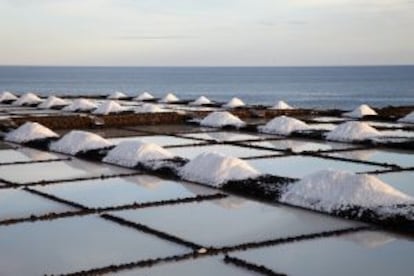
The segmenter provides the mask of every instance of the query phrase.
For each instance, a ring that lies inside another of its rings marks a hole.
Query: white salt
[[[363,104],[361,105],[355,109],[353,111],[344,113],[343,115],[347,117],[356,118],[361,118],[368,115],[378,115],[372,108],[365,104]]]
[[[105,102],[101,104],[98,108],[93,111],[93,114],[105,115],[109,114],[118,113],[124,112],[128,110],[127,108],[122,106],[116,102],[114,101],[105,101]]]
[[[199,106],[207,104],[211,104],[211,102],[208,98],[204,96],[201,96],[194,101],[190,103],[190,105],[197,106]]]
[[[90,132],[73,130],[65,135],[57,141],[52,143],[50,147],[51,150],[68,154],[74,155],[80,152],[83,152],[91,150],[100,149],[106,148],[112,146],[112,143],[98,135]]]
[[[245,106],[245,103],[240,99],[236,97],[233,97],[229,102],[223,105],[223,107],[229,108],[233,108]]]
[[[359,141],[374,138],[381,136],[381,133],[374,128],[368,124],[363,122],[349,121],[351,122],[346,122],[341,124],[334,129],[329,132],[325,136],[327,140],[346,142]]]
[[[62,110],[69,111],[91,111],[97,108],[97,105],[93,102],[89,100],[81,98],[80,99],[76,99],[69,105]]]
[[[115,91],[115,92],[108,96],[107,98],[110,99],[115,99],[113,100],[119,99],[123,99],[128,97],[127,95],[122,92],[118,91]]]
[[[42,102],[38,107],[43,109],[47,109],[55,107],[61,107],[66,106],[70,104],[70,102],[64,99],[54,96],[49,96],[46,101]]]
[[[269,121],[266,125],[258,127],[260,132],[273,134],[288,135],[294,131],[307,130],[311,128],[304,122],[294,118],[285,116],[278,116],[280,117],[276,117],[270,121]]]
[[[398,122],[407,123],[414,123],[414,111],[412,111],[412,112],[408,114],[402,118],[398,120]]]
[[[7,91],[3,91],[0,95],[0,102],[16,100],[19,98],[17,97],[13,94],[12,93]]]
[[[290,110],[294,108],[285,102],[283,101],[278,101],[275,105],[271,107],[271,109],[282,110]]]
[[[32,105],[39,104],[43,100],[33,93],[30,92],[23,95],[14,102],[13,101],[13,105],[19,105],[17,106],[26,105]]]
[[[236,116],[228,112],[224,111],[225,112],[215,112],[211,113],[202,120],[201,120],[200,124],[201,126],[214,127],[233,126],[238,128],[243,127],[247,124],[244,122]]]
[[[162,103],[170,103],[179,101],[179,98],[172,93],[169,93],[163,97],[160,101]]]
[[[137,101],[149,100],[154,99],[154,96],[152,95],[148,92],[144,92],[142,93],[136,97],[133,99]]]
[[[30,141],[49,138],[58,137],[59,135],[54,132],[48,128],[47,128],[40,124],[35,122],[26,122],[26,123],[17,128],[18,129],[13,130],[6,134],[5,139],[7,141],[18,143],[25,143]]]

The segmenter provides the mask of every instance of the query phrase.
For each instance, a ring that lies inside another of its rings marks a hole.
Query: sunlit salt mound
[[[233,97],[229,102],[223,105],[223,107],[229,108],[233,108],[245,106],[245,103],[240,99],[236,97]]]
[[[152,95],[148,92],[144,92],[142,93],[136,97],[135,96],[134,100],[139,101],[149,100],[154,99],[154,96]]]
[[[398,122],[409,123],[414,123],[414,111],[410,113],[404,117],[398,120]]]
[[[89,100],[80,98],[82,99],[76,99],[69,105],[62,110],[69,111],[91,111],[97,108],[97,105],[93,102]]]
[[[307,130],[311,128],[305,123],[297,119],[285,116],[278,116],[280,117],[276,117],[270,121],[265,125],[260,127],[259,128],[260,131],[266,133],[275,134],[288,135],[293,132],[296,131],[303,130]]]
[[[93,111],[93,114],[105,115],[110,114],[115,114],[124,112],[129,110],[127,108],[122,106],[116,102],[114,101],[107,101],[103,103],[98,107],[98,108]]]
[[[13,105],[20,105],[18,106],[27,105],[35,105],[40,103],[43,100],[33,93],[27,93],[23,95],[14,102],[13,101]]]
[[[46,101],[42,102],[38,107],[40,108],[47,109],[51,108],[60,107],[66,106],[70,104],[70,102],[61,98],[54,96],[49,96]]]
[[[145,104],[136,108],[135,112],[138,113],[153,113],[166,112],[166,110],[155,104],[151,104],[147,103],[149,104]]]
[[[17,143],[26,143],[32,141],[50,138],[58,137],[58,134],[38,123],[32,122],[26,122],[26,123],[6,134],[4,140]]]
[[[236,116],[230,113],[225,111],[226,112],[215,112],[211,113],[202,120],[201,119],[200,125],[202,126],[213,127],[217,127],[232,126],[238,128],[243,127],[247,124],[244,122]]]
[[[409,204],[414,202],[413,198],[397,190],[374,176],[368,175],[361,175],[343,171],[324,170],[307,176],[298,182],[288,185],[286,189],[281,196],[280,201],[299,206],[324,211],[331,212],[335,210],[341,210],[356,206],[366,208],[373,208],[387,206],[392,206],[398,204]]]
[[[15,95],[10,92],[6,91],[5,91],[1,93],[0,94],[0,101],[1,103],[6,102],[8,102],[13,101],[18,99],[19,98],[15,96]]]
[[[240,159],[232,157],[228,157],[214,152],[200,154],[181,168],[179,173],[181,177],[187,180],[218,186],[230,180],[240,180],[257,177],[261,174],[246,162]]]
[[[289,110],[294,108],[285,102],[283,101],[278,101],[275,105],[271,107],[271,109],[282,110]]]
[[[75,154],[92,150],[107,148],[113,144],[100,136],[90,132],[74,130],[68,133],[61,138],[57,141],[52,143],[50,147],[51,150],[68,154],[75,155]]]
[[[128,98],[128,96],[122,92],[118,91],[115,91],[115,92],[108,96],[107,98],[110,99],[115,99],[113,100],[119,99],[123,99]]]
[[[204,96],[200,96],[199,98],[194,101],[190,103],[190,105],[197,106],[199,106],[207,104],[211,104],[211,102],[208,98]]]
[[[367,123],[351,121],[352,122],[346,122],[341,124],[329,132],[325,136],[327,140],[338,141],[346,142],[359,141],[365,140],[381,136],[381,133]]]
[[[173,154],[156,144],[152,143],[146,143],[139,141],[124,141],[117,145],[116,147],[109,151],[105,158],[102,160],[105,162],[115,164],[126,167],[135,167],[137,164],[142,163],[144,164],[153,161],[161,160],[165,160],[174,158]]]
[[[169,93],[163,97],[160,101],[162,103],[170,103],[179,101],[179,98],[172,93]]]
[[[368,115],[378,115],[372,108],[365,104],[364,104],[362,105],[361,105],[355,109],[353,111],[344,113],[343,115],[347,117],[356,118],[361,118]]]

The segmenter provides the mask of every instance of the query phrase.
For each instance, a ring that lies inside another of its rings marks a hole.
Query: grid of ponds
[[[0,147],[0,275],[85,274],[150,275],[411,275],[414,267],[410,257],[414,251],[414,244],[410,237],[384,231],[363,223],[333,217],[284,205],[264,203],[193,183],[162,178],[145,174],[141,172],[53,153],[2,143]],[[297,178],[321,169],[333,168],[373,174],[407,194],[414,196],[414,155],[410,152],[365,148],[357,145],[278,137],[273,135],[220,130],[183,125],[168,125],[93,129],[93,131],[115,143],[125,140],[140,140],[159,144],[179,156],[191,159],[201,152],[215,151],[244,159],[261,172]],[[335,122],[342,118],[315,118],[322,124]]]

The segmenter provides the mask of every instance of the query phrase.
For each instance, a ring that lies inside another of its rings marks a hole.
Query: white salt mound
[[[283,101],[278,101],[275,105],[271,107],[271,109],[284,110],[289,110],[294,108],[285,102]]]
[[[152,161],[160,160],[164,160],[174,158],[173,154],[156,144],[152,143],[146,143],[139,141],[124,141],[119,144],[109,152],[103,160],[105,162],[127,167],[133,167],[140,163],[146,163]]]
[[[311,128],[305,123],[297,119],[291,117],[283,116],[278,116],[280,117],[276,117],[270,121],[265,125],[260,127],[259,128],[260,131],[266,133],[274,134],[289,135],[292,131],[307,130]]]
[[[93,110],[97,108],[97,105],[93,102],[89,100],[81,98],[82,99],[76,99],[69,105],[62,110],[69,111],[89,111]]]
[[[230,180],[240,180],[257,177],[261,174],[246,162],[240,159],[232,157],[228,157],[218,153],[212,152],[200,154],[181,168],[179,173],[184,179],[212,185],[217,187]]]
[[[215,112],[211,113],[202,120],[201,120],[200,124],[201,126],[214,127],[233,126],[238,128],[242,127],[246,125],[246,123],[244,122],[236,116],[230,113],[225,111],[226,112]]]
[[[30,92],[23,95],[14,102],[13,101],[13,105],[19,105],[19,106],[23,105],[27,105],[38,104],[43,101],[42,100],[42,99],[38,97],[38,96],[33,93],[30,93]]]
[[[15,100],[19,99],[17,98],[19,97],[17,97],[13,94],[12,93],[7,91],[3,91],[0,95],[0,102]]]
[[[208,98],[204,96],[200,96],[199,98],[194,101],[190,103],[190,105],[199,106],[207,104],[211,104],[211,102]]]
[[[365,104],[363,104],[361,105],[355,109],[353,111],[344,113],[343,115],[347,117],[356,118],[361,118],[368,115],[378,115],[372,108]]]
[[[151,104],[147,103],[149,104],[145,104],[136,108],[135,112],[138,113],[153,113],[166,112],[166,110],[155,104]]]
[[[398,122],[409,123],[414,123],[414,111],[413,111],[404,117],[398,120]]]
[[[97,109],[93,111],[93,114],[105,115],[115,113],[119,113],[129,110],[116,102],[114,101],[107,101],[103,103],[97,108]]]
[[[160,101],[162,103],[168,103],[175,102],[179,101],[179,98],[172,93],[169,93],[163,97]]]
[[[59,136],[58,134],[38,123],[32,122],[27,122],[16,129],[6,134],[4,140],[17,143],[24,143],[35,140],[50,138]]]
[[[142,93],[136,97],[133,99],[137,101],[149,100],[154,99],[154,96],[152,95],[148,92],[144,92]]]
[[[122,92],[118,91],[115,91],[115,92],[108,96],[107,98],[110,99],[115,99],[113,100],[119,99],[123,99],[128,97],[127,95]]]
[[[234,108],[238,107],[245,106],[245,103],[240,99],[236,97],[233,97],[229,102],[223,105],[223,107],[230,108]]]
[[[54,96],[49,96],[46,101],[42,102],[38,107],[43,109],[47,109],[55,107],[59,107],[66,106],[70,104],[70,102],[64,99]]]
[[[382,134],[374,128],[368,124],[363,122],[349,121],[351,122],[346,122],[341,124],[326,134],[326,139],[328,140],[345,142],[360,141],[377,137]]]
[[[106,148],[113,145],[112,143],[98,135],[89,132],[83,131],[79,131],[75,130],[68,133],[61,138],[57,141],[51,144],[50,149],[55,151],[64,153],[74,155],[80,152],[98,149]]]
[[[397,204],[413,203],[414,199],[383,182],[375,176],[367,175],[360,175],[348,172],[342,171],[324,170],[307,176],[298,182],[290,184],[283,193],[280,200],[290,204],[318,210],[330,212],[336,210],[349,206],[358,206],[368,208],[373,208],[381,206],[391,206]]]

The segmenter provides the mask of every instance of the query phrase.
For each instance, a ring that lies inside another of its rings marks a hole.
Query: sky
[[[0,0],[0,65],[140,66],[285,66],[382,65],[414,64],[414,0],[162,0]]]

